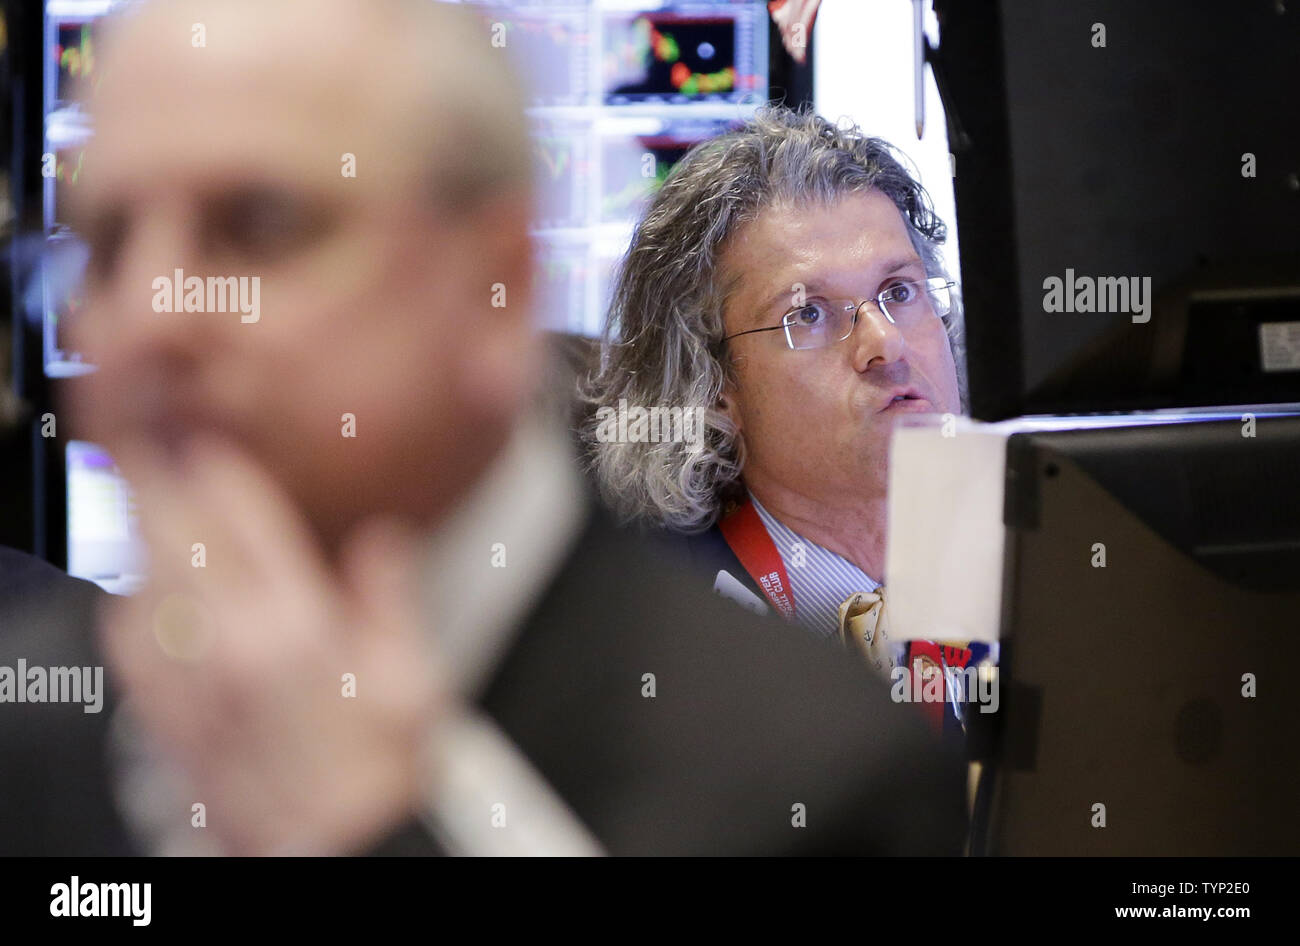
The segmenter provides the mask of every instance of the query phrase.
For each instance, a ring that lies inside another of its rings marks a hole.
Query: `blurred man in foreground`
[[[963,824],[961,767],[925,746],[912,713],[840,660],[782,636],[683,584],[674,571],[593,514],[560,434],[530,411],[542,356],[530,319],[529,148],[521,110],[488,24],[426,0],[225,1],[219,4],[178,1],[129,12],[106,38],[78,219],[92,252],[82,347],[100,367],[75,405],[89,433],[111,450],[136,490],[151,563],[150,587],[110,611],[94,639],[116,684],[101,722],[59,721],[75,771],[57,770],[6,811],[0,849],[48,853],[344,853],[368,851],[482,853],[945,853],[960,850]],[[39,743],[48,716],[34,711],[0,737]],[[113,796],[113,817],[85,800]]]

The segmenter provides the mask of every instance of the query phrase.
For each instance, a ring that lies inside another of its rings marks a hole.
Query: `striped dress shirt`
[[[831,639],[839,633],[839,607],[848,596],[856,592],[873,592],[881,585],[859,568],[835,552],[802,537],[775,518],[750,494],[754,507],[772,539],[785,566],[795,604],[796,620],[820,636]]]

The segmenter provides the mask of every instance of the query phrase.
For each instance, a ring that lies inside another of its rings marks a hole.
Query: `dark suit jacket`
[[[663,540],[670,548],[670,552],[681,556],[684,564],[688,564],[704,587],[711,589],[719,571],[725,570],[766,605],[771,607],[765,594],[732,550],[717,524],[705,532],[691,535],[664,535]]]
[[[886,688],[848,655],[774,621],[762,621],[706,591],[651,545],[616,529],[593,510],[576,548],[521,629],[480,702],[612,854],[960,854],[965,832],[964,765],[937,746],[912,706],[892,704]],[[104,728],[111,706],[98,716],[83,714],[80,707],[14,714],[14,705],[0,705],[0,757],[20,763],[0,774],[0,853],[81,854],[128,853],[131,847],[108,799],[104,761]],[[99,663],[89,629],[91,595],[47,574],[38,577],[39,593],[58,596],[39,634],[0,618],[0,664],[21,656],[46,663]],[[414,822],[396,830],[370,853],[435,853],[435,843]],[[642,697],[642,678],[654,673],[656,697]],[[805,806],[806,828],[791,825],[796,803]]]
[[[80,704],[38,703],[0,703],[0,855],[134,854],[112,801],[105,749],[110,719],[118,701],[105,671],[106,698],[101,712],[86,714]],[[72,577],[35,557],[0,547],[0,665],[14,667],[20,657],[30,666],[104,666],[93,633],[96,608],[108,596],[95,585]]]

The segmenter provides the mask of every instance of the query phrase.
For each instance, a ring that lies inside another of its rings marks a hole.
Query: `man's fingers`
[[[329,585],[327,573],[304,519],[273,478],[233,446],[210,436],[191,437],[178,459],[141,445],[129,444],[119,448],[117,460],[136,495],[143,537],[151,555],[150,569],[161,588],[176,583],[199,590],[218,586],[226,594],[269,590],[280,596]]]
[[[197,615],[223,605],[230,596],[255,587],[256,578],[238,549],[228,521],[233,510],[212,494],[210,483],[194,472],[194,464],[174,454],[165,454],[144,444],[127,444],[115,447],[115,458],[131,487],[138,512],[140,532],[147,552],[150,594],[153,606],[162,609],[162,645],[167,646],[170,629],[197,623]]]
[[[178,576],[180,568],[189,564],[191,542],[185,539],[192,532],[191,517],[183,490],[184,474],[178,460],[144,443],[137,442],[115,446],[114,458],[131,488],[141,533],[150,557],[148,568],[155,580],[174,581]]]
[[[445,670],[432,635],[424,632],[427,619],[419,592],[419,568],[423,561],[418,536],[400,523],[389,520],[368,522],[354,533],[345,550],[343,561],[351,608],[351,632],[359,637],[352,652],[362,660],[358,667],[358,689],[365,683],[362,675],[376,675],[387,681],[383,698],[389,710],[400,715],[404,710],[427,713],[432,720],[448,693]]]
[[[209,563],[230,577],[236,571],[239,578],[281,595],[317,592],[330,586],[329,572],[303,516],[272,476],[231,444],[211,437],[195,437],[186,458],[191,500],[204,506],[207,515],[203,524],[223,546],[222,554],[231,558]]]
[[[418,620],[420,603],[417,599],[417,570],[420,557],[418,541],[414,533],[399,522],[389,519],[375,519],[362,524],[350,537],[342,557],[344,577],[354,603],[366,618],[366,629],[378,631],[412,625]]]

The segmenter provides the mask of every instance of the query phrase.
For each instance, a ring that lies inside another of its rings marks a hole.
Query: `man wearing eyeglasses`
[[[592,466],[607,502],[625,517],[688,535],[691,554],[717,591],[757,610],[771,609],[827,638],[851,639],[883,671],[906,659],[883,622],[888,464],[892,429],[904,414],[961,412],[959,303],[938,253],[946,233],[921,186],[908,175],[885,142],[831,124],[813,114],[771,107],[741,128],[697,148],[675,169],[640,222],[615,286],[610,337],[590,394],[596,403],[691,408],[704,413],[704,435],[692,443],[593,441]],[[943,663],[937,649],[914,656]]]

